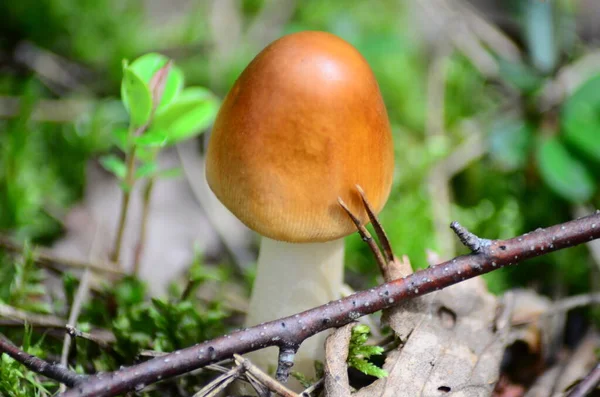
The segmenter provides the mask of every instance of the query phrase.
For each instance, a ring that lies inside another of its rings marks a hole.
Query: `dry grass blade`
[[[26,312],[0,302],[0,318],[5,318],[22,322],[26,322],[33,326],[53,328],[63,328],[66,322],[65,320],[55,316],[32,313]]]
[[[237,354],[233,354],[236,364],[244,367],[247,372],[255,377],[261,384],[265,386],[270,390],[284,397],[299,397],[298,394],[290,390],[280,383],[262,371],[257,367],[251,363],[251,361]]]
[[[321,378],[316,382],[312,385],[304,390],[300,395],[300,397],[311,397],[314,392],[319,390],[323,388],[324,386],[324,378]]]
[[[345,203],[342,199],[338,197],[338,203],[344,210],[348,215],[352,221],[356,226],[361,237],[369,246],[374,255],[382,273],[383,273],[387,265],[387,263],[384,258],[376,243],[369,232],[361,223],[359,219],[354,216]]]
[[[359,186],[361,185],[356,185],[358,191],[359,191],[363,204],[375,231],[378,237],[380,243],[383,249],[383,253],[386,264],[393,261],[394,256],[389,239],[378,218],[374,212],[369,202],[366,197],[364,190]]]
[[[244,370],[244,366],[239,365],[226,372],[221,375],[209,383],[198,392],[194,394],[194,397],[213,397],[217,395],[236,379],[240,373]]]
[[[59,266],[65,266],[80,269],[90,269],[100,273],[110,274],[116,276],[122,276],[125,274],[122,270],[118,269],[114,263],[110,262],[83,262],[66,258],[60,258],[53,255],[46,249],[41,247],[36,247],[32,254],[33,258],[35,262],[42,265]],[[19,254],[23,253],[25,249],[24,247],[6,236],[0,235],[0,246],[8,251]]]

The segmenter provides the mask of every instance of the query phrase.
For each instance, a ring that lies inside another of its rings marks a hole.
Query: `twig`
[[[371,334],[376,338],[381,336],[380,324],[378,324],[376,320],[371,316],[365,316],[360,319],[360,322],[368,326],[371,330]],[[356,292],[351,286],[346,283],[342,284],[340,292],[342,297],[346,296],[350,296]]]
[[[80,65],[70,61],[38,46],[31,42],[23,41],[18,44],[14,54],[15,59],[37,73],[39,78],[53,91],[63,94],[67,91],[76,90],[82,92],[90,90],[82,84],[82,79],[92,77],[92,73]]]
[[[128,367],[101,377],[93,376],[78,388],[67,391],[62,397],[88,396],[101,397],[113,396],[134,390],[136,385],[143,384],[148,385],[164,379],[186,373],[231,356],[235,353],[242,354],[271,346],[282,346],[300,344],[309,337],[330,328],[340,327],[361,317],[393,306],[405,300],[424,295],[486,273],[552,252],[600,238],[600,210],[586,217],[531,232],[525,235],[505,240],[491,240],[476,253],[460,256],[448,261],[416,272],[404,277],[300,313],[241,330]]]
[[[484,247],[490,243],[490,240],[480,238],[469,231],[464,227],[457,222],[452,222],[450,227],[455,233],[458,237],[462,244],[469,248],[473,253],[479,252],[482,247]]]
[[[461,123],[461,128],[469,136],[460,144],[444,159],[437,163],[435,167],[438,167],[444,171],[446,178],[450,179],[466,168],[475,161],[480,159],[488,150],[485,144],[481,130],[475,121],[469,120]]]
[[[139,273],[139,269],[144,248],[146,240],[147,232],[147,227],[149,218],[150,210],[150,202],[151,196],[155,182],[155,177],[151,177],[147,182],[144,189],[143,196],[143,205],[138,244],[136,249],[133,270],[133,274],[136,275]]]
[[[0,317],[2,317],[16,320],[36,326],[55,328],[64,328],[65,322],[63,319],[55,316],[26,312],[0,302]]]
[[[88,340],[107,350],[112,350],[111,344],[116,342],[116,339],[113,333],[107,330],[104,331],[103,336],[95,335],[90,333],[84,332],[70,325],[66,325],[66,329],[70,336],[74,337]]]
[[[199,392],[195,393],[193,397],[213,397],[222,391],[230,384],[234,381],[245,368],[241,365],[238,365],[224,373],[212,381],[202,388]]]
[[[44,266],[65,266],[80,269],[90,268],[90,269],[100,273],[108,273],[120,276],[124,275],[124,272],[117,268],[115,263],[108,262],[104,263],[100,262],[84,262],[55,256],[46,249],[41,247],[36,247],[33,253],[32,251],[33,260],[37,263]],[[8,251],[21,254],[26,250],[22,245],[15,242],[6,236],[0,235],[0,247]]]
[[[518,46],[505,34],[495,24],[490,22],[478,12],[474,6],[468,2],[459,0],[453,2],[452,6],[455,10],[455,14],[465,20],[471,30],[473,35],[477,37],[501,57],[509,60],[513,62],[521,61],[522,57]]]
[[[299,346],[284,346],[280,347],[278,357],[278,363],[276,371],[276,380],[282,383],[286,383],[289,377],[290,371],[294,364],[294,358]]]
[[[324,378],[320,378],[317,382],[313,384],[309,387],[304,390],[300,395],[300,397],[311,397],[311,393],[312,393],[324,387]]]
[[[76,325],[83,302],[85,299],[89,289],[89,282],[91,274],[90,270],[86,269],[82,277],[73,302],[69,316],[68,322],[66,326],[67,328],[71,327],[72,329]],[[63,349],[61,355],[61,365],[66,367],[71,343],[71,336],[68,331],[64,336]]]
[[[588,375],[574,388],[570,392],[566,397],[583,397],[589,395],[597,386],[600,382],[600,363],[598,363]]]
[[[66,324],[67,329],[72,328],[76,325],[81,309],[83,303],[89,291],[89,283],[91,275],[90,269],[86,268],[81,279],[72,304],[67,325]],[[61,365],[68,368],[68,358],[72,340],[71,335],[68,331],[64,337],[63,348],[61,354]],[[89,259],[93,259],[96,255],[99,238],[98,227],[96,224],[93,240],[90,249]],[[63,393],[66,389],[65,384],[61,384],[59,390]]]
[[[238,354],[233,353],[233,356],[237,364],[243,366],[247,372],[251,374],[255,377],[265,386],[270,390],[284,397],[300,397],[296,393],[290,390],[277,381],[266,374],[253,364],[247,359]]]
[[[45,376],[49,378],[65,384],[70,387],[72,387],[82,383],[88,376],[78,374],[58,364],[51,364],[39,358],[25,352],[14,345],[4,337],[0,335],[0,353],[4,353],[34,372]]]
[[[65,325],[65,320],[55,316],[26,312],[0,302],[0,318],[4,318],[16,321],[11,323],[7,322],[0,322],[0,326],[17,326],[22,327],[23,323],[35,328],[42,328],[59,329],[64,330],[72,336],[89,340],[105,348],[110,347],[110,343],[115,343],[115,338],[113,333],[104,329],[95,329],[96,333],[88,333],[81,331],[76,328],[69,325]]]
[[[92,100],[78,99],[66,99],[52,100],[45,99],[37,101],[30,114],[30,119],[36,121],[53,122],[62,123],[75,121],[79,116],[92,110],[95,104]],[[21,98],[8,96],[0,96],[0,119],[5,119],[15,117],[20,115],[22,107],[22,102]]]
[[[430,22],[442,32],[447,35],[449,41],[456,49],[460,51],[470,60],[473,65],[483,76],[490,77],[495,77],[498,75],[499,65],[493,57],[479,40],[459,12],[453,11],[457,8],[451,1],[445,0],[429,0],[416,2],[424,9]]]
[[[130,198],[135,182],[135,159],[137,148],[134,144],[127,155],[127,157],[125,183],[126,186],[123,192],[121,204],[119,212],[119,218],[114,245],[114,249],[111,256],[111,261],[122,266],[120,263],[120,257],[128,212]],[[144,132],[147,127],[145,124],[138,130],[140,134]],[[138,133],[135,134],[137,137]]]
[[[563,102],[565,98],[570,95],[591,77],[595,76],[600,65],[600,51],[597,50],[587,51],[587,52],[579,58],[562,66],[557,72],[553,79],[548,79],[541,90],[538,105],[539,110],[542,112],[557,106]]]

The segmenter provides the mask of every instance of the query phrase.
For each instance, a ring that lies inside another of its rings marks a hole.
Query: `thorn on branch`
[[[488,240],[480,238],[466,229],[466,228],[459,223],[455,221],[451,223],[450,227],[455,233],[458,237],[462,244],[469,248],[472,252],[476,253],[485,245]]]

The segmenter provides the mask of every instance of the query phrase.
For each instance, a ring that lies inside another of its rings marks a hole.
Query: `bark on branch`
[[[62,366],[63,365],[49,363],[41,359],[23,351],[14,345],[4,337],[0,335],[0,353],[4,353],[25,366],[32,371],[64,384],[71,387],[75,386],[85,380],[87,376],[78,374]]]
[[[85,382],[77,385],[61,397],[81,397],[85,396],[104,397],[113,396],[137,389],[156,382],[192,371],[217,361],[232,357],[234,353],[241,354],[271,346],[285,347],[299,345],[307,338],[326,329],[340,327],[361,317],[392,306],[401,301],[433,292],[471,278],[545,254],[600,238],[600,210],[591,215],[507,240],[493,240],[479,239],[477,251],[414,273],[407,277],[389,282],[368,290],[358,292],[345,298],[284,318],[275,320],[242,330],[149,360],[143,363],[99,376],[92,376]]]

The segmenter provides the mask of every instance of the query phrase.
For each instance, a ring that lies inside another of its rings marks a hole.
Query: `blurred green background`
[[[122,114],[112,101],[120,99],[121,62],[155,50],[173,59],[186,75],[186,84],[203,85],[222,98],[243,68],[264,45],[283,34],[308,28],[336,33],[357,47],[370,63],[380,83],[394,130],[397,166],[393,193],[381,217],[398,255],[408,255],[416,267],[426,266],[426,249],[435,250],[445,260],[459,250],[447,226],[454,219],[485,237],[502,238],[564,221],[598,206],[600,143],[600,80],[595,78],[600,69],[594,45],[598,38],[586,15],[599,12],[593,2],[555,1],[472,2],[346,1],[136,1],[7,0],[0,5],[0,79],[1,107],[0,228],[9,234],[45,244],[61,236],[60,216],[83,197],[86,162],[114,149],[109,130]],[[550,285],[559,279],[569,289],[588,290],[591,270],[596,269],[587,249],[583,247],[548,256],[525,266],[489,275],[496,292],[517,282]],[[357,236],[348,237],[348,267],[360,278],[374,273],[370,255]]]
[[[416,269],[464,253],[448,226],[455,219],[483,238],[506,238],[581,216],[600,208],[600,32],[596,22],[600,16],[600,3],[589,1],[550,0],[540,1],[378,0],[374,1],[292,0],[5,0],[0,3],[0,232],[18,241],[51,246],[70,232],[66,219],[85,199],[85,190],[94,182],[86,168],[108,154],[122,155],[112,133],[127,119],[119,99],[123,59],[132,60],[150,51],[169,56],[184,73],[186,85],[206,87],[221,99],[250,60],[269,42],[289,32],[311,29],[333,32],[353,44],[367,59],[379,80],[393,128],[396,151],[396,173],[391,197],[380,216],[397,256],[407,255]],[[599,289],[600,248],[590,243],[484,276],[493,292],[526,285],[554,298]],[[236,280],[228,251],[221,244],[204,256],[205,246],[190,264],[203,262],[200,280],[235,281],[246,295],[252,278],[252,260],[243,264]],[[357,234],[347,237],[347,281],[352,288],[365,288],[381,281],[369,251]],[[0,267],[5,282],[0,285],[0,301],[23,307],[16,298],[15,279],[21,269],[10,256],[3,256]],[[185,142],[201,159],[209,130]],[[243,242],[252,259],[256,251],[256,235]],[[54,303],[45,312],[59,314],[65,308]],[[167,245],[159,247],[166,257],[178,255]],[[182,243],[193,253],[194,244],[191,238]],[[189,335],[179,341],[185,343],[201,336]],[[91,313],[88,321],[104,322]],[[127,291],[138,291],[133,280]],[[219,334],[221,327],[204,336]]]

